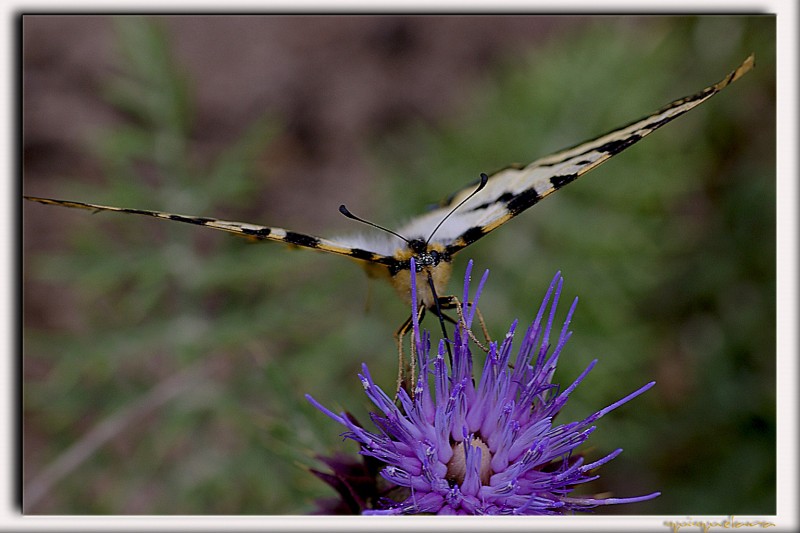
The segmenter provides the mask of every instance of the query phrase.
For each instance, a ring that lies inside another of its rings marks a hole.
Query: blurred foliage
[[[487,171],[538,157],[633,120],[718,80],[754,51],[758,68],[717,96],[461,253],[451,288],[457,288],[468,258],[492,271],[480,307],[495,338],[515,319],[530,320],[551,277],[560,269],[566,278],[564,297],[581,296],[557,378],[567,384],[596,356],[601,362],[571,398],[565,417],[583,417],[655,378],[655,389],[601,420],[591,440],[598,457],[619,446],[626,449],[586,491],[609,491],[625,497],[661,489],[663,495],[652,502],[607,510],[612,513],[707,514],[769,514],[775,512],[775,70],[774,19],[767,17],[654,17],[639,25],[621,18],[602,18],[580,32],[563,34],[518,63],[500,65],[475,92],[471,106],[449,124],[417,124],[374,145],[374,171],[387,185],[385,219],[400,221]],[[309,512],[312,499],[331,493],[302,467],[315,464],[312,455],[342,448],[337,428],[303,400],[306,391],[333,409],[347,409],[364,421],[368,407],[355,373],[367,361],[377,381],[393,388],[396,365],[392,332],[406,314],[390,289],[373,290],[368,313],[353,292],[359,271],[338,267],[341,260],[310,253],[288,253],[277,245],[254,245],[197,228],[142,218],[74,215],[81,220],[63,252],[25,258],[27,275],[41,283],[68,287],[75,294],[77,326],[69,331],[25,327],[25,365],[46,370],[24,384],[25,425],[42,440],[41,464],[55,460],[98,423],[141,401],[155,385],[186,368],[205,369],[196,386],[143,417],[58,483],[37,513],[278,514]],[[192,83],[171,56],[166,31],[156,22],[126,16],[118,25],[121,72],[109,81],[105,97],[130,120],[99,135],[94,146],[108,178],[101,188],[66,184],[61,196],[109,204],[229,218],[224,213],[244,212],[270,177],[258,160],[280,129],[274,117],[257,118],[234,144],[211,160],[199,160],[192,150]]]
[[[292,421],[299,399],[292,394],[291,376],[300,375],[308,360],[290,357],[281,361],[263,340],[277,329],[301,337],[307,332],[286,287],[273,281],[297,265],[288,254],[274,262],[261,246],[243,246],[244,240],[222,238],[176,224],[124,217],[90,217],[74,235],[69,247],[61,254],[30,259],[29,269],[45,283],[69,285],[79,296],[80,332],[26,330],[26,365],[47,365],[46,379],[25,384],[26,423],[45,433],[51,459],[83,437],[88,428],[140,401],[157,383],[190,366],[209,369],[191,390],[125,432],[58,486],[58,500],[48,511],[68,513],[262,513],[269,509],[293,510],[307,500],[308,487],[317,483],[294,464],[307,456],[298,447]],[[239,140],[211,161],[194,162],[191,150],[192,109],[190,83],[170,54],[166,32],[158,21],[128,17],[117,20],[122,70],[106,86],[107,100],[130,120],[97,135],[95,150],[108,178],[101,188],[72,185],[65,196],[91,198],[99,202],[192,213],[217,212],[248,200],[257,190],[260,156],[278,131],[275,120],[262,116],[249,125]],[[266,303],[285,300],[285,313],[277,314]],[[274,479],[287,479],[275,490]]]

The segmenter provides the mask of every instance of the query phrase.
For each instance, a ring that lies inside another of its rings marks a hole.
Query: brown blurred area
[[[173,53],[191,81],[195,110],[193,140],[199,158],[208,158],[236,137],[253,118],[270,112],[286,129],[266,163],[277,184],[292,185],[269,194],[280,194],[280,202],[271,201],[271,214],[290,221],[307,206],[306,195],[311,192],[323,199],[341,187],[353,188],[347,193],[353,204],[366,204],[369,190],[363,186],[371,178],[363,157],[365,148],[374,138],[414,120],[435,121],[455,111],[476,84],[490,73],[493,66],[515,60],[536,44],[566,28],[583,23],[580,18],[500,16],[158,16],[166,26]],[[112,18],[100,16],[26,16],[23,20],[23,109],[24,192],[46,196],[49,179],[93,179],[98,171],[86,147],[87,139],[98,127],[121,119],[103,100],[100,90],[105,78],[116,69]],[[307,220],[325,212],[322,208],[296,218]]]

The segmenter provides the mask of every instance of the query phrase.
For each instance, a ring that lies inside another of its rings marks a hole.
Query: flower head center
[[[467,472],[465,447],[463,442],[457,442],[452,445],[453,451],[453,455],[447,465],[447,479],[456,484],[460,485],[464,482]],[[488,485],[492,474],[491,465],[491,453],[485,442],[480,437],[474,436],[470,444],[472,447],[480,449],[481,455],[481,460],[479,470],[479,476],[482,485]]]

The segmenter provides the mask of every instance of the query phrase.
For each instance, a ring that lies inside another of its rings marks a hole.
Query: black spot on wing
[[[199,225],[204,225],[209,222],[211,222],[215,219],[204,217],[190,217],[179,215],[171,214],[167,216],[171,220],[194,224]],[[129,210],[128,212],[136,211],[137,213],[148,214],[152,214],[145,211],[133,210]]]
[[[498,203],[508,203],[514,197],[513,193],[507,192],[501,195],[493,201],[489,201],[474,207],[468,211],[475,211],[485,209],[494,205]]]
[[[99,206],[93,206],[90,204],[84,204],[76,202],[65,202],[62,204],[71,207],[81,207],[95,210],[97,212],[107,210],[116,211],[133,214],[146,215],[156,217],[168,218],[172,220],[184,221],[180,218],[188,218],[186,217],[181,217],[177,215],[160,215],[152,211],[128,208],[110,209],[104,209]]]
[[[284,241],[288,243],[306,247],[315,248],[319,247],[319,239],[312,236],[294,232],[288,231],[285,236]]]
[[[156,216],[152,212],[144,210],[136,209],[131,209],[127,208],[122,210],[123,212],[127,213],[145,215]],[[88,204],[82,204],[74,203],[73,202],[74,206],[83,207],[88,207]],[[69,206],[72,207],[72,205]]]
[[[242,234],[254,237],[261,239],[267,238],[271,233],[271,229],[266,227],[255,229],[240,227],[240,230]]]
[[[640,140],[642,136],[638,134],[634,134],[624,138],[610,141],[600,146],[595,150],[612,155],[620,152]]]
[[[557,175],[550,178],[550,182],[554,189],[558,189],[570,183],[575,180],[579,176],[575,173],[564,175]]]
[[[362,249],[358,248],[352,248],[349,255],[353,258],[368,261],[372,261],[374,262],[377,258],[376,254],[367,250]]]
[[[515,196],[507,202],[507,210],[513,215],[517,214],[533,205],[541,199],[541,197],[534,188],[530,188]]]
[[[476,241],[486,234],[483,227],[478,226],[474,226],[465,231],[460,237],[463,240],[465,245],[468,245]]]

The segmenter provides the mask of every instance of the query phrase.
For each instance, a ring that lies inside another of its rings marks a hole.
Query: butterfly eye
[[[421,272],[424,267],[437,266],[441,261],[441,255],[438,251],[434,251],[426,252],[419,254],[416,258],[415,265],[416,263],[416,271]]]

